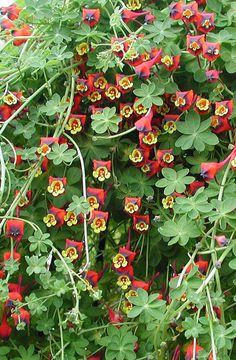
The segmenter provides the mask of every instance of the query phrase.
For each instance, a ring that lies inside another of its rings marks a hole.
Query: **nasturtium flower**
[[[115,85],[111,84],[107,84],[106,87],[105,94],[108,99],[112,101],[119,99],[121,97],[121,93]]]
[[[154,147],[158,140],[158,138],[161,132],[159,129],[156,129],[156,130],[145,133],[139,132],[139,142],[141,147],[146,149],[150,149],[150,148]]]
[[[134,67],[135,72],[141,79],[146,80],[150,77],[151,71],[151,69],[155,64],[160,63],[162,56],[162,49],[156,49],[156,55],[149,60],[142,63]]]
[[[65,192],[65,188],[67,180],[65,177],[61,178],[54,178],[56,177],[49,176],[47,191],[53,195],[55,197],[56,197],[64,193]]]
[[[174,197],[172,196],[168,196],[162,199],[162,204],[164,209],[173,208],[174,204]]]
[[[117,285],[120,287],[124,290],[125,290],[131,285],[131,281],[129,277],[130,276],[124,275],[120,275],[122,276],[119,276],[117,281]]]
[[[215,115],[221,117],[221,118],[225,117],[229,118],[232,115],[233,111],[233,100],[227,100],[225,101],[216,102],[215,105]]]
[[[127,5],[126,5],[128,9],[133,10],[139,10],[141,8],[142,4],[142,0],[128,0],[127,3]]]
[[[131,215],[138,213],[140,209],[141,205],[141,198],[139,197],[125,197],[124,204],[124,211]]]
[[[165,122],[163,126],[163,128],[167,133],[171,134],[177,130],[177,129],[175,121],[169,120]]]
[[[133,297],[137,296],[137,294],[136,290],[132,289],[128,291],[125,295],[125,296],[128,300],[129,297]],[[133,284],[133,281],[132,282]]]
[[[32,197],[32,191],[30,190],[25,194],[26,195],[22,197],[22,195],[20,198],[17,206],[22,209],[23,208],[24,208],[30,204]],[[20,190],[16,190],[15,193],[16,197],[20,192]]]
[[[185,356],[185,360],[192,360],[193,358],[194,347],[194,343],[192,343],[194,342],[190,343],[186,349]],[[203,348],[196,343],[195,350],[195,355],[197,359],[198,356],[199,351],[203,350]]]
[[[93,160],[93,177],[94,177],[100,181],[102,182],[110,178],[111,174],[111,160],[107,161]]]
[[[6,302],[6,307],[11,307],[11,308],[15,307],[15,302],[20,301],[21,303],[22,299],[22,295],[19,292],[15,291],[11,292],[11,290],[8,294],[8,296]]]
[[[11,220],[6,220],[6,229],[5,236],[8,238],[12,238],[16,241],[18,242],[22,240],[24,233],[24,221],[19,219],[9,219]]]
[[[21,256],[22,255],[14,250],[12,254],[11,251],[5,252],[3,254],[3,258],[4,262],[8,261],[9,259],[13,258],[15,261],[20,262]]]
[[[88,74],[88,82],[90,86],[95,88],[98,89],[104,90],[107,84],[107,81],[105,77],[104,78],[104,73],[100,72],[101,73],[96,73]]]
[[[131,21],[136,20],[137,17],[144,16],[148,14],[150,14],[150,12],[149,11],[145,11],[137,12],[131,10],[125,9],[124,8],[121,12],[121,16],[122,20],[126,23],[129,23]]]
[[[35,175],[35,177],[37,177],[41,175],[42,173],[47,172],[48,168],[48,164],[49,162],[48,158],[44,157],[42,162],[41,165],[41,166],[37,171]]]
[[[201,115],[207,114],[210,110],[210,108],[211,102],[207,99],[200,96],[197,96],[196,101],[194,105],[194,110]]]
[[[181,19],[186,23],[190,23],[194,22],[197,18],[198,10],[198,5],[194,0],[194,2],[186,4],[183,5],[182,11],[182,15]]]
[[[134,111],[132,106],[134,105],[131,103],[120,103],[120,114],[122,117],[127,119],[131,117]]]
[[[204,181],[200,181],[196,180],[198,181],[193,181],[192,183],[188,185],[186,192],[187,196],[188,194],[193,195],[194,195],[199,188],[204,187],[205,187],[205,183]]]
[[[131,76],[120,74],[116,74],[115,79],[116,77],[116,85],[119,91],[123,93],[125,93],[131,90],[133,86],[133,76]]]
[[[117,38],[113,37],[112,39],[111,37],[111,49],[114,54],[119,57],[123,57],[125,53],[125,39],[123,38]]]
[[[0,121],[3,122],[9,119],[12,114],[13,110],[10,106],[6,105],[0,105]]]
[[[16,30],[12,32],[13,37],[28,37],[31,35],[31,28],[28,24],[24,24],[21,28],[17,29]],[[20,46],[26,42],[27,40],[27,38],[25,39],[16,39],[13,41],[13,45],[16,46]]]
[[[146,174],[146,175],[150,177],[158,173],[161,169],[161,167],[159,161],[155,160],[147,160],[140,168],[142,172]]]
[[[83,249],[83,242],[80,242],[69,239],[66,239],[66,241],[65,250],[62,251],[62,255],[65,257],[69,257],[72,260],[76,260],[76,259],[81,257]]]
[[[29,311],[28,311],[23,308],[18,308],[20,309],[16,311],[18,312],[14,312],[11,316],[11,318],[13,318],[15,326],[16,326],[20,323],[23,322],[28,325],[29,325],[30,321],[30,315]],[[19,310],[19,315],[18,313]]]
[[[198,56],[202,53],[203,49],[204,40],[205,36],[204,35],[200,35],[194,36],[188,34],[186,38],[187,51],[194,56]]]
[[[78,54],[78,55],[82,56],[88,53],[89,51],[89,45],[86,43],[81,43],[77,45],[76,46],[76,50]]]
[[[83,8],[82,11],[82,20],[83,22],[91,27],[93,27],[99,22],[100,18],[100,9],[93,9]]]
[[[72,133],[73,135],[78,133],[81,132],[85,124],[86,120],[86,115],[78,114],[71,114],[68,120],[66,125],[65,126],[65,130],[66,130],[70,131],[71,135]]]
[[[128,263],[126,259],[124,255],[123,257],[123,255],[119,253],[115,255],[112,260],[113,262],[113,266],[116,268],[125,267],[129,264]]]
[[[173,2],[173,3],[169,5],[170,13],[170,17],[175,20],[179,20],[182,19],[183,7],[183,2],[181,1],[177,1],[179,2]]]
[[[40,146],[37,150],[38,154],[43,155],[41,156],[46,156],[51,150],[51,146],[53,143],[57,143],[59,142],[59,138],[49,137],[41,137],[40,140]]]
[[[91,92],[91,88],[90,87],[87,79],[83,79],[79,78],[78,77],[76,87],[76,91],[82,96],[86,96]]]
[[[2,99],[4,103],[10,106],[17,104],[18,100],[17,95],[16,97],[13,93],[9,92],[4,96],[3,95],[3,99]]]
[[[66,212],[64,209],[58,208],[53,206],[49,208],[48,213],[43,219],[43,221],[46,225],[48,227],[55,227],[53,226],[59,227],[63,225],[65,221],[64,219]]]
[[[91,227],[95,233],[100,233],[101,231],[105,231],[107,227],[108,216],[109,214],[108,212],[104,212],[95,210],[92,212],[92,216],[90,221],[91,225]]]
[[[0,327],[0,338],[3,340],[8,340],[12,332],[12,329],[10,325],[8,324],[7,319],[8,315],[7,317],[7,313],[5,310],[3,313],[1,322]]]
[[[219,81],[219,76],[222,72],[223,71],[212,70],[208,70],[205,72],[207,79],[207,80],[209,83],[213,83]]]
[[[150,221],[149,215],[134,215],[133,218],[133,229],[141,234],[145,232],[149,229],[149,225]]]
[[[120,323],[124,321],[124,316],[118,311],[114,311],[110,306],[108,309],[108,313],[109,321],[111,324],[115,324]],[[117,327],[119,327],[118,325]]]
[[[152,131],[152,126],[151,124],[153,116],[153,111],[150,109],[146,115],[145,115],[141,118],[135,122],[135,126],[138,131],[146,133]]]
[[[171,56],[169,55],[165,55],[165,56],[161,58],[161,63],[167,71],[173,71],[177,69],[179,65],[180,59],[180,55]]]
[[[0,7],[0,11],[2,15],[6,15],[10,20],[14,20],[18,19],[20,13],[22,9],[20,6],[15,3],[5,7]]]
[[[225,117],[215,116],[211,116],[211,122],[212,132],[213,132],[217,134],[227,131],[232,129],[232,127],[230,123],[229,124],[229,119]]]
[[[188,110],[191,106],[194,100],[194,95],[193,90],[189,90],[191,91],[180,92],[182,91],[177,91],[176,94],[175,106],[182,112]]]
[[[200,165],[201,170],[201,174],[200,174],[204,179],[205,181],[209,181],[214,179],[216,175],[222,168],[226,163],[225,160],[224,161],[217,163],[218,162],[201,163],[201,167]]]
[[[136,98],[134,104],[133,103],[133,108],[136,114],[139,115],[146,114],[148,110],[142,103],[138,102],[138,98]]]
[[[131,309],[132,309],[133,305],[133,304],[128,301],[128,300],[124,300],[126,301],[123,301],[121,306],[122,310],[125,314],[128,314]]]
[[[101,207],[102,207],[105,201],[105,196],[106,194],[104,189],[101,189],[89,187],[87,189],[87,201],[89,204],[91,209],[93,210],[97,210]]]
[[[135,148],[131,153],[129,156],[129,159],[133,162],[135,166],[142,166],[144,162],[148,159],[150,151],[149,149]]]
[[[173,153],[173,149],[162,150],[158,149],[156,154],[156,158],[158,161],[161,167],[169,167],[173,165],[174,158]]]
[[[102,98],[102,94],[100,88],[99,90],[93,91],[88,95],[88,99],[93,103],[100,101]]]
[[[65,215],[64,216],[64,220],[67,226],[69,226],[69,227],[74,225],[83,223],[84,219],[83,214],[79,214],[77,215],[72,211],[66,211]]]
[[[211,62],[217,59],[220,55],[220,44],[218,43],[208,42],[204,42],[203,44],[202,53],[203,57],[207,59],[207,60]]]
[[[214,13],[210,13],[203,12],[199,13],[198,13],[196,21],[197,29],[199,31],[205,34],[206,34],[214,29]]]
[[[93,270],[88,270],[86,274],[85,278],[89,283],[91,286],[96,287],[98,286],[98,282],[101,278],[106,270],[106,266],[102,271],[98,272]]]

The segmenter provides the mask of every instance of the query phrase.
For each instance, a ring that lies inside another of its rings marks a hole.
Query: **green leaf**
[[[177,173],[174,169],[168,168],[162,168],[162,173],[165,178],[163,179],[158,180],[155,185],[161,188],[165,188],[164,190],[164,194],[166,195],[170,195],[175,191],[179,193],[183,193],[186,189],[186,184],[190,184],[194,181],[194,177],[190,176],[185,176],[189,173],[189,169],[185,169],[179,170]]]
[[[186,338],[188,339],[192,337],[192,338],[196,338],[201,334],[205,333],[205,330],[204,330],[202,325],[197,321],[196,317],[194,318],[187,317],[182,323],[183,328],[186,330],[185,333]]]
[[[78,215],[81,213],[86,214],[88,214],[90,210],[89,211],[90,207],[89,204],[85,199],[83,196],[79,197],[77,195],[73,195],[75,196],[72,196],[72,201],[69,206],[68,205],[67,211],[71,211]]]
[[[34,235],[29,237],[28,239],[31,244],[30,243],[30,248],[29,248],[31,252],[36,252],[38,256],[39,254],[40,256],[41,252],[48,252],[48,247],[52,245],[52,243],[50,239],[50,234],[46,233],[42,234],[41,231],[37,230],[34,234]]]
[[[101,134],[109,130],[114,133],[118,132],[119,127],[118,125],[121,120],[122,120],[120,116],[116,115],[116,109],[115,107],[109,108],[110,107],[105,107],[102,112],[103,113],[91,115],[91,117],[93,120],[91,124],[91,125],[93,129],[97,134]]]
[[[63,112],[68,106],[67,102],[63,104],[59,95],[60,94],[55,93],[50,100],[46,102],[46,105],[41,107],[41,111],[42,113],[46,113],[46,115],[51,116],[59,112]]]
[[[41,257],[39,257],[35,255],[34,255],[30,257],[29,256],[25,256],[25,259],[28,265],[26,272],[30,275],[34,274],[32,273],[38,274],[47,272],[46,271],[46,267],[45,267],[47,259],[45,256]]]
[[[62,144],[54,143],[52,146],[52,150],[47,156],[49,160],[53,160],[54,165],[58,165],[62,163],[63,162],[68,163],[72,162],[76,152],[74,149],[68,149],[68,145],[66,144]]]
[[[163,85],[159,83],[153,81],[152,83],[146,84],[142,83],[140,89],[136,89],[132,92],[141,99],[137,100],[137,105],[142,104],[144,107],[149,108],[153,105],[161,106],[163,104],[163,100],[158,96],[162,94],[165,92]]]

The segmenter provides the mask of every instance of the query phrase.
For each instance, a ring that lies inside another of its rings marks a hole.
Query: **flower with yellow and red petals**
[[[125,295],[126,298],[128,299],[129,297],[133,297],[137,296],[137,292],[133,289],[129,290]],[[134,279],[132,282],[133,284]]]
[[[123,255],[119,253],[113,257],[113,260],[112,258],[114,268],[116,268],[116,269],[118,268],[125,267],[129,264],[128,263],[126,259]]]
[[[13,105],[17,104],[18,100],[18,99],[14,94],[9,92],[9,93],[4,96],[3,98],[3,102],[8,105],[10,106]]]
[[[210,109],[211,102],[207,99],[200,96],[197,96],[196,103],[195,101],[194,109],[197,113],[201,115],[205,115],[205,114],[209,113]]]
[[[84,245],[83,246],[83,242],[80,242],[69,239],[66,239],[66,243],[65,250],[62,251],[62,255],[65,257],[69,257],[72,261],[78,259],[76,258],[81,258],[82,253]]]
[[[177,129],[175,121],[169,120],[165,122],[164,121],[163,130],[170,134],[174,133]]]
[[[138,131],[146,133],[152,131],[151,121],[152,121],[153,116],[153,112],[150,107],[150,109],[146,115],[145,115],[141,118],[135,122],[135,126]]]
[[[129,158],[133,163],[135,166],[140,167],[142,166],[144,162],[148,159],[150,151],[150,149],[135,148],[131,153],[129,156]]]
[[[142,0],[128,0],[127,5],[126,5],[129,10],[139,10],[141,8],[142,4]]]
[[[164,209],[173,208],[174,204],[174,197],[169,195],[162,199],[162,204]]]
[[[193,90],[188,91],[184,92],[177,91],[176,94],[175,106],[181,111],[185,111],[189,109],[193,103],[194,99],[194,95]]]
[[[120,103],[120,114],[122,117],[127,119],[131,117],[134,111],[132,107],[133,104],[131,103]]]
[[[35,177],[37,177],[41,175],[42,173],[47,172],[48,168],[48,166],[49,160],[45,157],[44,156],[42,163],[41,162],[41,167],[37,169],[37,171],[35,175]]]
[[[182,10],[182,15],[181,19],[186,23],[190,23],[194,22],[197,18],[198,12],[198,5],[194,0],[194,2],[186,4],[183,5]]]
[[[65,126],[65,130],[66,130],[70,131],[71,135],[72,133],[73,135],[78,133],[81,132],[85,124],[86,120],[86,115],[72,114],[71,114],[68,120],[66,125]]]
[[[232,128],[231,124],[229,122],[228,118],[224,117],[223,118],[218,116],[212,116],[211,119],[211,123],[212,131],[217,134],[227,131],[231,130]]]
[[[226,117],[228,118],[232,115],[233,111],[233,100],[226,100],[228,101],[224,101],[216,102],[215,105],[215,115],[220,117],[222,118]]]
[[[90,105],[89,107],[89,111],[93,114],[91,115],[98,114],[102,114],[104,109],[105,108],[101,108],[94,106],[96,105]]]
[[[43,156],[46,156],[51,150],[51,146],[53,143],[57,143],[59,142],[59,138],[49,137],[41,137],[40,140],[40,146],[37,150],[37,153]]]
[[[198,56],[202,53],[203,49],[204,40],[205,36],[203,35],[193,36],[188,34],[186,38],[187,42],[186,43],[187,47],[187,51],[194,56]]]
[[[31,36],[31,29],[29,25],[28,24],[24,24],[21,28],[17,29],[12,33],[13,37],[27,37]],[[16,46],[20,46],[25,43],[28,39],[27,38],[25,39],[17,39],[13,41],[13,45]]]
[[[95,87],[93,88],[104,90],[106,88],[107,82],[106,78],[104,77],[104,73],[100,72],[102,73],[96,73],[88,74],[88,82],[90,87]]]
[[[207,79],[207,80],[209,83],[213,83],[219,81],[219,76],[222,72],[223,71],[212,70],[208,70],[205,72]]]
[[[112,324],[122,323],[124,320],[124,316],[119,312],[120,311],[116,312],[111,308],[109,306],[108,310],[109,322]],[[118,325],[117,327],[119,327]]]
[[[194,348],[195,346],[195,356],[197,360],[199,353],[199,351],[203,350],[203,348],[196,343],[194,347],[194,343],[192,341],[191,345],[190,343],[186,349],[185,358],[185,360],[192,360],[193,358]]]
[[[100,181],[102,182],[110,178],[111,174],[111,160],[107,161],[93,160],[93,177],[94,177]]]
[[[22,240],[24,233],[24,221],[16,219],[11,219],[13,220],[7,220],[6,223],[6,229],[5,236],[8,238],[12,238],[16,241],[18,242]]]
[[[150,220],[149,215],[134,215],[133,218],[133,229],[138,232],[142,234],[143,233],[147,231],[148,231],[149,227]]]
[[[217,59],[220,55],[220,44],[218,43],[208,42],[204,42],[203,45],[203,49],[202,53],[203,57],[207,59],[207,60],[211,62]]]
[[[133,108],[136,114],[139,115],[146,114],[148,110],[143,104],[138,101],[138,99],[135,99],[135,101],[133,105]]]
[[[89,45],[86,43],[81,43],[77,45],[76,46],[76,50],[78,54],[78,55],[82,56],[88,53],[89,51]]]
[[[170,17],[175,20],[177,20],[182,19],[183,7],[183,2],[181,1],[177,1],[179,2],[175,2],[169,5],[170,13]]]
[[[33,191],[29,190],[24,197],[21,196],[17,205],[17,206],[21,208],[21,209],[24,208],[30,204],[32,197],[32,192]],[[15,193],[16,197],[20,192],[19,190],[16,190]]]
[[[55,197],[56,197],[64,193],[65,192],[65,188],[67,180],[65,177],[61,178],[55,178],[51,176],[49,176],[49,180],[47,190],[50,193]]]
[[[121,93],[126,93],[132,89],[133,85],[133,76],[131,76],[120,74],[116,74],[116,85],[118,89]]]
[[[162,57],[162,49],[158,50],[156,48],[157,52],[156,55],[150,60],[144,62],[139,65],[135,66],[134,67],[135,72],[141,79],[145,80],[149,78],[151,73],[151,69],[155,64],[160,63],[160,61]]]
[[[148,160],[145,162],[146,163],[142,165],[141,170],[144,173],[148,176],[150,177],[158,173],[161,169],[159,161],[152,160]]]
[[[151,283],[150,285],[150,282],[146,282],[138,280],[132,280],[132,290],[130,291],[135,291],[135,293],[137,289],[141,288],[145,290],[146,291],[148,291],[150,287]],[[134,294],[133,296],[135,296]]]
[[[85,277],[88,282],[89,282],[91,286],[96,287],[98,286],[98,281],[100,280],[104,273],[106,269],[105,267],[101,272],[99,272],[92,270],[88,270],[86,274],[86,277]]]
[[[199,13],[198,13],[196,21],[197,29],[197,30],[205,34],[206,34],[214,29],[214,13],[210,13],[203,12]]]
[[[13,258],[15,261],[20,262],[21,256],[21,254],[15,251],[12,252],[14,253],[8,252],[4,252],[3,254],[3,258],[4,262],[8,261],[9,259]]]
[[[111,49],[114,54],[119,57],[123,57],[125,53],[125,48],[124,43],[125,45],[125,39],[123,38],[113,38],[115,37],[111,38]]]
[[[156,129],[156,130],[145,133],[140,132],[139,135],[139,142],[141,147],[145,149],[149,149],[153,147],[154,147],[158,140],[158,138],[161,133],[160,129]]]
[[[141,205],[141,198],[139,197],[125,197],[124,204],[124,211],[128,213],[130,215],[137,214],[139,212]]]
[[[100,233],[101,231],[105,231],[107,227],[107,223],[109,214],[108,212],[97,211],[95,209],[92,213],[92,216],[90,221],[91,225],[91,227],[95,233]]]
[[[8,324],[7,319],[7,313],[5,312],[3,312],[2,320],[0,326],[0,338],[3,340],[8,340],[11,334],[12,330],[11,326]]]
[[[121,97],[121,93],[115,85],[111,84],[107,84],[106,87],[106,89],[105,94],[108,99],[112,101],[119,99]]]
[[[84,220],[84,217],[82,213],[81,213],[77,215],[74,212],[70,211],[66,211],[65,215],[64,216],[64,220],[67,226],[71,226],[79,224],[82,224]]]
[[[97,210],[104,205],[105,200],[105,196],[106,194],[104,189],[92,188],[88,187],[87,190],[87,202],[89,203],[91,211],[92,210]]]
[[[167,71],[173,71],[177,69],[179,65],[180,60],[180,56],[178,55],[173,56],[167,55],[165,55],[165,56],[161,58],[161,63]]]
[[[99,90],[93,91],[88,95],[88,99],[93,103],[100,101],[102,98],[102,93],[100,89]]]
[[[122,310],[125,314],[128,314],[131,309],[132,309],[133,305],[133,304],[128,301],[128,300],[124,300],[126,301],[123,301],[121,306]]]
[[[23,308],[19,308],[16,312],[11,315],[11,318],[13,318],[15,326],[22,322],[28,325],[29,325],[30,321],[30,315],[29,311],[28,311]]]
[[[84,96],[88,96],[90,94],[91,90],[91,88],[90,87],[87,79],[83,79],[79,78],[77,79],[76,90],[79,94],[79,95]]]
[[[93,9],[83,8],[82,11],[82,20],[83,22],[91,27],[93,27],[99,22],[100,18],[100,9]]]
[[[131,285],[131,281],[128,275],[123,275],[119,276],[117,281],[117,285],[123,289],[124,290],[125,290]]]
[[[11,109],[11,107],[7,105],[0,105],[0,122],[3,122],[9,119],[12,114],[13,109]]]
[[[48,227],[59,227],[63,225],[65,220],[64,221],[65,214],[66,216],[66,211],[63,209],[55,207],[51,207],[50,209],[49,207],[48,213],[44,218],[43,216],[43,221],[46,225]]]
[[[173,165],[174,158],[173,153],[173,149],[163,150],[158,149],[156,155],[157,160],[159,163],[161,167],[169,167]]]
[[[11,5],[6,7],[2,7],[1,6],[0,11],[2,15],[7,15],[7,16],[10,20],[14,20],[18,19],[20,13],[22,9],[15,3]]]

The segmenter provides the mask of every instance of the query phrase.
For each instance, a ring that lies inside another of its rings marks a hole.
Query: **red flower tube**
[[[232,128],[231,124],[229,122],[228,118],[224,117],[222,118],[218,116],[212,116],[211,119],[211,123],[212,131],[217,134],[227,131],[231,130]]]
[[[225,118],[225,117],[229,118],[232,115],[233,111],[233,100],[225,100],[227,101],[223,101],[217,102],[215,104],[215,115],[220,117],[221,118]]]
[[[15,251],[13,251],[13,257],[12,257],[15,261],[20,262],[21,256],[21,254]],[[4,262],[9,261],[7,260],[11,259],[11,252],[4,252],[3,254],[3,258]]]
[[[216,162],[202,163],[200,169],[201,167],[201,175],[204,179],[206,181],[210,181],[214,179],[216,175],[223,167],[229,160],[229,157],[228,157],[223,161],[218,163]]]
[[[152,122],[153,115],[153,111],[150,109],[146,115],[145,115],[141,118],[135,122],[135,126],[138,131],[143,132],[147,132],[152,131],[151,120]]]
[[[187,50],[188,52],[194,56],[198,56],[202,53],[203,49],[204,40],[205,36],[203,35],[193,36],[188,34],[186,38]]]
[[[15,25],[11,20],[7,19],[3,19],[0,23],[0,31],[5,30],[10,30],[15,28]]]
[[[175,2],[169,5],[170,13],[170,17],[175,20],[178,20],[182,18],[183,8],[183,2],[181,1],[177,2]]]
[[[20,314],[14,313],[10,316],[13,318],[15,326],[16,326],[20,323],[23,322],[28,325],[29,325],[30,321],[30,315],[29,311],[25,310],[24,308],[20,308],[19,310]]]
[[[29,25],[28,24],[24,24],[20,29],[17,29],[12,33],[13,37],[18,37],[25,36],[29,37],[31,34],[31,29]],[[20,46],[25,43],[28,39],[17,39],[13,41],[13,45],[18,46]]]
[[[63,209],[55,207],[54,208],[53,206],[49,208],[48,213],[43,219],[43,221],[46,225],[48,227],[54,226],[57,227],[61,227],[64,223],[65,222],[64,218],[66,214],[66,211]]]
[[[191,344],[189,344],[186,350],[185,356],[185,360],[191,360],[193,357],[194,345],[193,341]],[[203,350],[203,348],[196,343],[196,348],[195,355],[198,356],[199,351]]]
[[[194,0],[194,2],[183,5],[182,11],[182,15],[181,19],[186,23],[191,23],[195,21],[197,17],[198,11],[198,5]]]
[[[141,64],[134,67],[134,69],[137,75],[144,80],[148,79],[151,73],[151,69],[155,64],[160,62],[162,53],[162,49],[158,50],[155,56],[150,60],[142,63]]]
[[[6,7],[1,7],[0,10],[1,14],[6,15],[10,20],[14,20],[18,19],[20,13],[22,9],[16,4],[15,3],[11,5]]]
[[[110,178],[111,174],[111,160],[107,161],[93,160],[93,177],[94,177],[100,181],[102,182]]]
[[[130,215],[137,214],[139,212],[141,205],[141,198],[139,197],[125,197],[124,206],[124,211],[128,213]]]
[[[10,106],[6,105],[0,105],[0,122],[4,122],[10,118],[12,114],[13,110]]]
[[[20,220],[13,219],[11,220],[7,220],[6,223],[6,231],[5,236],[8,238],[12,238],[16,241],[18,242],[22,240],[24,233],[24,221]]]
[[[193,90],[188,91],[184,92],[177,91],[176,94],[175,106],[181,111],[185,111],[189,109],[193,103],[194,99],[194,95]]]
[[[207,59],[207,60],[211,62],[217,59],[220,55],[220,44],[218,43],[208,42],[204,42],[203,45],[203,49],[202,53],[203,57]]]
[[[214,13],[212,13],[200,12],[202,13],[198,13],[196,20],[197,30],[205,34],[206,34],[214,29]]]
[[[100,18],[100,9],[93,9],[83,8],[82,11],[82,20],[83,22],[91,27],[94,27],[99,22]]]
[[[146,163],[142,165],[141,170],[144,173],[148,176],[150,177],[158,173],[161,169],[161,167],[159,161],[152,160],[148,160],[145,162]]]
[[[150,221],[149,215],[134,215],[133,218],[133,229],[137,232],[141,233],[141,234],[145,232],[149,229],[149,225]]]
[[[213,83],[219,81],[219,75],[223,72],[221,71],[213,70],[210,70],[206,71],[207,82],[208,81],[209,83]]]
[[[148,15],[151,13],[148,11],[137,12],[126,9],[124,9],[123,11],[122,9],[121,16],[122,20],[126,23],[130,23],[129,22],[134,20],[138,17],[146,15]]]
[[[12,330],[12,329],[8,323],[7,320],[7,315],[5,311],[4,310],[1,323],[0,328],[0,338],[4,340],[8,340],[11,334]]]

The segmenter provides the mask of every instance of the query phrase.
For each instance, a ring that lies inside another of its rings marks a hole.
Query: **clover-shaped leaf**
[[[45,103],[47,104],[41,107],[41,112],[46,113],[46,115],[51,116],[59,112],[62,112],[67,108],[68,104],[66,103],[62,104],[60,96],[56,93],[55,93],[50,100]]]
[[[88,214],[89,212],[89,208],[90,208],[89,204],[82,195],[81,197],[80,197],[76,195],[73,196],[72,197],[72,201],[69,206],[68,205],[67,211],[71,211],[75,213],[77,215],[81,213]]]
[[[91,115],[92,120],[93,118],[92,124],[91,124],[93,129],[96,133],[101,134],[109,130],[112,132],[116,133],[119,128],[118,126],[119,122],[123,119],[117,115],[116,114],[116,109],[115,107],[109,108],[110,107],[105,107],[102,112],[103,113]]]
[[[29,237],[29,239],[28,239],[31,244],[30,243],[30,248],[29,248],[31,252],[35,252],[35,250],[38,255],[42,252],[47,252],[48,250],[48,246],[52,245],[52,243],[50,239],[50,234],[47,233],[43,234],[38,230],[34,233],[34,235]]]
[[[153,82],[149,84],[145,84],[143,83],[141,84],[141,88],[133,90],[134,94],[140,98],[141,99],[137,100],[137,105],[142,104],[144,107],[149,108],[153,105],[161,106],[163,103],[163,101],[159,95],[163,94],[164,92],[164,87],[162,86],[158,83]]]
[[[165,195],[169,195],[171,194],[175,191],[179,193],[183,193],[186,189],[186,184],[189,184],[193,182],[195,178],[191,176],[185,176],[189,173],[189,169],[183,169],[176,172],[174,169],[170,168],[163,168],[162,170],[162,174],[164,178],[157,181],[155,185],[161,188],[166,188],[164,189],[164,193]]]
[[[58,165],[62,163],[63,162],[69,163],[72,162],[73,159],[76,153],[77,152],[73,149],[68,149],[68,145],[66,144],[62,144],[54,143],[52,146],[52,151],[47,155],[48,159],[53,160],[53,164],[56,165]]]
[[[26,272],[30,275],[34,274],[32,273],[38,274],[47,272],[46,271],[46,267],[45,267],[47,259],[45,256],[41,257],[34,255],[30,257],[29,256],[25,256],[25,259],[28,265]]]

